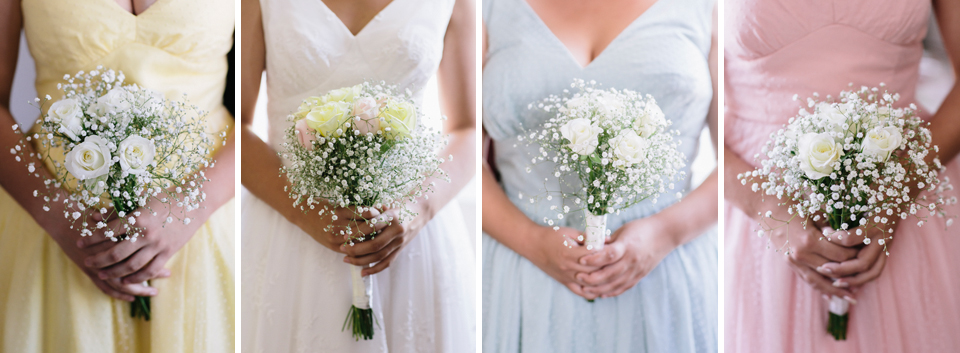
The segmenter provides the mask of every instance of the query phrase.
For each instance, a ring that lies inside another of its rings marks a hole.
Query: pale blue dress
[[[483,15],[488,37],[488,51],[483,76],[483,126],[494,142],[494,159],[505,193],[528,217],[540,223],[552,213],[547,202],[533,204],[519,196],[543,193],[544,178],[552,174],[553,165],[536,165],[531,173],[526,173],[534,148],[516,141],[521,125],[535,127],[548,116],[527,108],[528,104],[570,88],[573,79],[595,80],[604,87],[635,90],[653,95],[675,129],[680,130],[681,150],[692,162],[713,94],[708,63],[712,25],[713,0],[659,0],[620,34],[591,64],[582,68],[524,0],[483,0]],[[489,236],[483,235],[482,344],[483,352],[716,352],[718,345],[718,256],[717,235],[715,229],[677,248],[633,288],[616,297],[589,302],[576,295],[521,256]],[[608,227],[613,230],[632,220],[649,216],[678,201],[672,191],[654,204],[649,200],[608,218]],[[560,225],[583,229],[581,217],[565,217]],[[682,189],[690,191],[689,182],[683,182]]]

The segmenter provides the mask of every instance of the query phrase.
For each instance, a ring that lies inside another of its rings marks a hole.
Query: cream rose
[[[79,103],[74,99],[68,98],[56,102],[52,104],[48,111],[48,120],[61,123],[58,131],[75,141],[79,140],[78,136],[82,130],[83,120],[83,113]]]
[[[342,102],[329,102],[313,109],[308,113],[304,119],[308,127],[317,131],[324,137],[328,138],[342,135],[342,131],[338,133],[344,123],[349,118],[348,115],[350,111],[350,104]]]
[[[336,102],[343,102],[352,103],[356,97],[360,94],[362,86],[360,84],[355,86],[342,88],[331,91],[323,97],[323,103]]]
[[[314,149],[313,142],[316,138],[316,130],[310,128],[307,123],[308,120],[302,119],[296,122],[295,126],[298,142],[306,149],[311,151]]]
[[[108,115],[129,110],[131,107],[132,96],[126,89],[118,87],[108,91],[105,95],[98,98],[92,106],[93,109],[96,114],[101,117]]]
[[[138,135],[131,135],[122,141],[119,145],[118,157],[122,170],[131,174],[141,174],[147,172],[146,168],[153,163],[156,152],[156,148],[154,142]]]
[[[589,119],[583,118],[579,118],[570,121],[560,128],[561,135],[570,142],[567,146],[574,152],[581,155],[589,155],[593,153],[599,145],[598,136],[603,130],[602,128],[592,125]]]
[[[417,113],[416,108],[412,103],[406,102],[388,102],[381,115],[385,120],[384,130],[388,138],[397,139],[410,136],[416,127],[417,123]]]
[[[657,132],[658,127],[666,125],[665,116],[661,109],[655,104],[647,104],[642,113],[634,122],[633,126],[636,131],[641,137],[648,138]]]
[[[68,171],[77,178],[81,180],[92,179],[107,174],[113,163],[107,141],[98,136],[88,136],[85,141],[74,147],[71,151],[67,153],[65,160],[65,165]]]
[[[801,136],[798,143],[800,166],[808,178],[815,180],[825,177],[834,171],[834,163],[838,161],[843,154],[842,148],[841,144],[837,143],[829,133],[808,133]]]
[[[886,161],[892,152],[901,146],[903,139],[901,133],[898,128],[890,127],[877,127],[868,131],[862,143],[862,152],[867,155],[875,156],[882,161]]]
[[[625,162],[629,165],[640,163],[644,159],[646,150],[650,143],[648,140],[640,136],[632,129],[624,129],[616,136],[608,141],[614,155],[617,159]]]
[[[624,105],[620,99],[615,94],[608,92],[604,92],[601,96],[599,103],[598,110],[601,115],[604,119],[611,119],[622,112]]]
[[[362,134],[375,133],[380,130],[380,121],[378,115],[379,109],[379,105],[376,100],[370,97],[365,97],[356,100],[353,104],[352,115],[355,117],[352,126]]]

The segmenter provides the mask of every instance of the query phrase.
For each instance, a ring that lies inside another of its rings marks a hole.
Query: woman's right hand
[[[145,286],[141,283],[131,284],[123,284],[120,279],[113,279],[105,280],[98,277],[99,269],[84,265],[85,259],[110,248],[115,245],[112,241],[101,242],[93,246],[81,248],[80,243],[82,237],[78,229],[71,229],[71,222],[63,216],[63,210],[52,209],[36,217],[39,224],[44,225],[45,230],[67,256],[73,262],[87,275],[96,287],[109,296],[124,301],[132,302],[135,296],[154,296],[158,294],[157,288]],[[170,276],[170,271],[163,268],[156,278],[165,278]],[[54,207],[58,206],[62,207],[63,203],[51,203]]]
[[[841,245],[830,241],[823,236],[823,232],[817,224],[808,221],[805,227],[802,219],[795,217],[788,224],[765,218],[760,223],[773,229],[766,231],[770,238],[771,243],[776,247],[788,251],[786,258],[788,264],[798,276],[825,296],[835,296],[847,299],[850,303],[855,303],[854,295],[849,288],[834,286],[834,280],[820,273],[821,267],[828,263],[840,263],[857,257],[858,249]],[[783,220],[790,219],[790,215],[786,212],[785,206],[778,206],[779,215],[772,215],[777,219]]]
[[[339,249],[345,242],[345,238],[341,231],[351,230],[353,236],[358,238],[360,233],[365,236],[376,232],[386,227],[388,223],[380,222],[372,225],[368,221],[380,215],[380,211],[372,208],[358,214],[353,206],[346,208],[335,208],[333,213],[326,211],[321,216],[317,210],[304,213],[297,213],[291,221],[320,244],[338,253],[345,253]]]
[[[599,295],[585,293],[583,289],[584,283],[576,277],[577,273],[589,273],[599,270],[598,266],[581,265],[578,259],[593,252],[576,240],[581,234],[577,229],[562,227],[557,231],[551,227],[535,226],[530,234],[532,242],[536,246],[530,246],[527,254],[521,254],[546,273],[576,294],[590,300],[594,299]]]

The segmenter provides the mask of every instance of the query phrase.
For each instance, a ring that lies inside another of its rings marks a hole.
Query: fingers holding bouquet
[[[665,236],[658,222],[652,218],[644,218],[626,224],[613,233],[603,249],[594,253],[586,255],[580,258],[580,264],[600,268],[595,271],[587,273],[578,273],[576,278],[585,284],[584,291],[588,296],[606,298],[617,296],[635,286],[638,282],[652,271],[676,246],[670,241],[671,237]]]
[[[844,288],[856,288],[878,278],[884,268],[886,260],[886,250],[893,240],[890,234],[882,232],[876,226],[866,230],[858,227],[849,231],[835,231],[831,228],[826,228],[823,233],[830,233],[853,248],[858,249],[855,257],[842,261],[826,263],[817,268],[818,272],[833,279],[833,286]]]
[[[367,233],[363,241],[352,242],[348,236],[343,237],[349,243],[341,245],[340,249],[345,255],[344,262],[357,266],[364,267],[361,275],[365,276],[378,273],[389,267],[400,251],[406,245],[421,231],[428,221],[422,213],[408,222],[401,222],[399,216],[400,209],[392,209],[386,210],[381,214],[374,209],[374,213],[367,214],[373,216],[369,219],[371,224],[366,226],[373,232]]]

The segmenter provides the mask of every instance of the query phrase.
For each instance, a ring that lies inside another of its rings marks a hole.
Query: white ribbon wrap
[[[849,302],[842,298],[835,296],[831,296],[829,303],[829,312],[841,316],[847,314],[849,307]]]
[[[364,277],[361,274],[363,267],[350,265],[353,288],[353,305],[360,309],[369,309],[371,308],[373,281],[372,275]]]
[[[600,215],[602,216],[593,215],[590,211],[586,211],[586,234],[585,245],[588,250],[596,250],[598,251],[603,249],[606,237],[606,227],[607,215]]]

